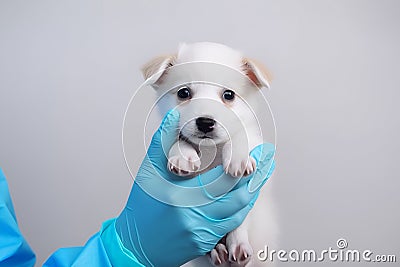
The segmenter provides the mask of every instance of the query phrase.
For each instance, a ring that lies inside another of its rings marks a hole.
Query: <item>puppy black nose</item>
[[[204,117],[200,117],[196,119],[196,123],[198,130],[199,130],[204,133],[207,133],[213,131],[215,123],[215,120],[214,120],[210,118]]]

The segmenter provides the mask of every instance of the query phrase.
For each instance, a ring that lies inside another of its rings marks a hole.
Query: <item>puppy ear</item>
[[[146,81],[146,84],[150,84],[153,85],[159,82],[163,75],[166,73],[167,69],[173,66],[176,56],[174,55],[166,55],[164,56],[160,56],[153,59],[144,65],[141,70],[144,77]]]
[[[264,87],[269,88],[270,88],[270,82],[272,78],[271,74],[269,72],[266,68],[265,66],[253,59],[245,58],[244,58],[242,62],[243,62],[243,69],[245,73],[252,82],[260,88]]]

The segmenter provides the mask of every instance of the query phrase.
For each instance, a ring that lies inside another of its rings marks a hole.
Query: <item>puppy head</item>
[[[239,52],[221,44],[209,43],[196,43],[192,44],[182,44],[176,54],[161,56],[154,59],[141,68],[147,84],[152,86],[161,96],[158,106],[163,114],[171,108],[177,108],[180,112],[180,133],[182,137],[193,143],[198,144],[204,139],[212,139],[216,143],[223,143],[229,140],[230,136],[241,128],[246,128],[248,124],[254,123],[254,112],[248,104],[248,100],[253,96],[263,87],[269,88],[270,75],[260,63],[245,57]],[[233,71],[223,73],[211,70],[213,65],[221,66]],[[202,63],[212,64],[210,68],[205,68]],[[211,75],[213,82],[207,82]],[[228,80],[229,86],[225,85]]]

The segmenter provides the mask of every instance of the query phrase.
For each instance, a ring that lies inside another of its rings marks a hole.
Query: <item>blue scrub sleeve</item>
[[[116,266],[111,264],[109,260],[100,237],[99,233],[94,234],[83,247],[77,247],[63,248],[59,249],[52,254],[48,260],[44,263],[43,267],[72,267],[70,266],[79,267],[85,267],[94,266],[109,267]]]
[[[95,266],[108,267],[121,267],[125,266],[140,267],[144,267],[129,250],[124,247],[115,230],[115,219],[111,219],[104,222],[100,231],[91,237],[87,243],[82,247],[78,247],[62,248],[53,253],[48,260],[44,263],[43,267],[91,267]]]
[[[35,255],[22,235],[18,227],[17,221],[9,192],[7,183],[4,174],[0,167],[0,267],[13,266],[26,267],[30,267],[34,266],[36,259]]]

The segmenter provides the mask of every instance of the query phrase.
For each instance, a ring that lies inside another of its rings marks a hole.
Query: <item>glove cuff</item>
[[[101,238],[107,254],[112,266],[125,266],[142,267],[146,267],[140,263],[134,254],[129,250],[125,248],[119,236],[116,231],[115,224],[116,218],[105,221],[103,224],[100,233]]]

